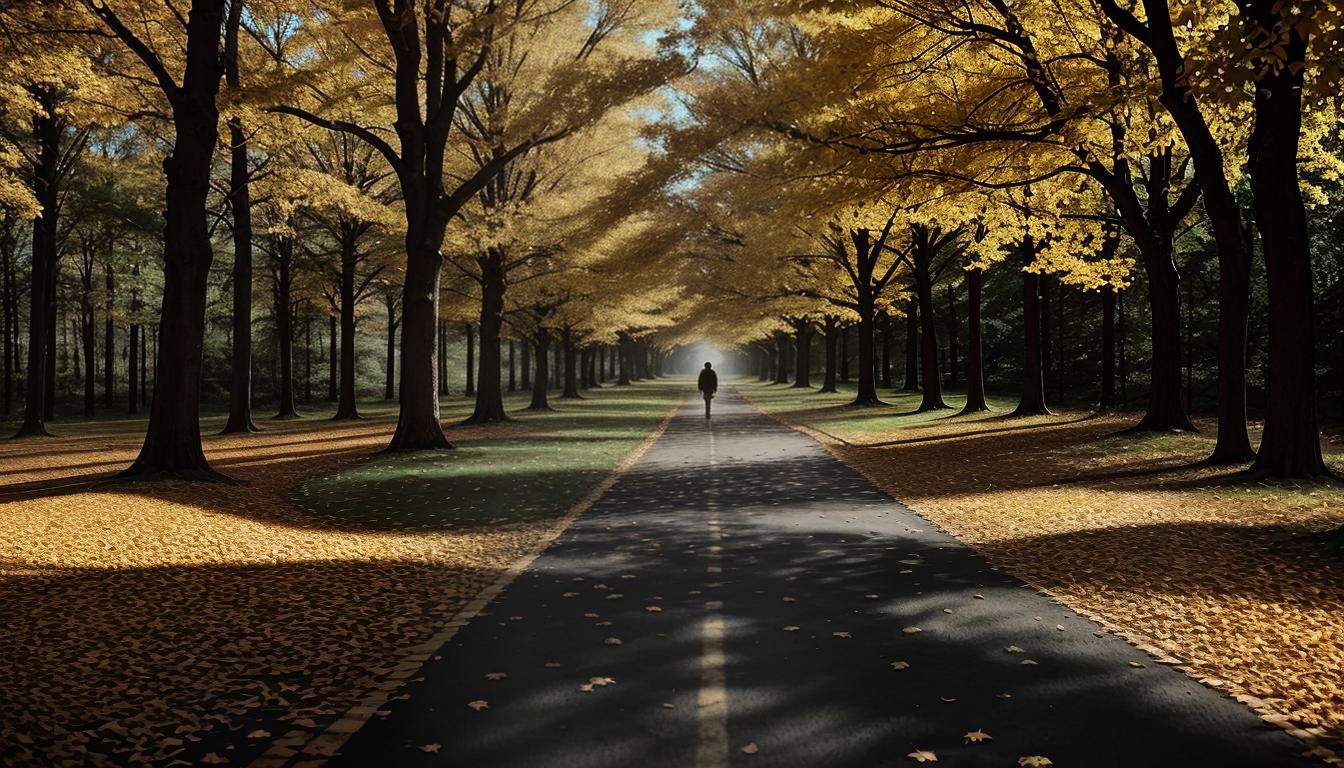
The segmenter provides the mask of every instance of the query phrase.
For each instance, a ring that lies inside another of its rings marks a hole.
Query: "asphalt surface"
[[[1017,766],[1022,758],[1040,756],[1056,766],[1272,768],[1311,765],[1301,744],[1243,707],[1151,658],[1004,573],[883,494],[811,440],[766,418],[729,390],[716,399],[714,419],[706,423],[700,401],[689,398],[664,435],[626,475],[423,669],[420,677],[352,737],[329,764],[527,768],[915,766],[911,753],[926,750],[947,766]],[[991,739],[968,743],[966,735],[977,730]]]

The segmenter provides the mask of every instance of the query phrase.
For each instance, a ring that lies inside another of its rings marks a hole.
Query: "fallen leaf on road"
[[[258,729],[247,734],[247,737],[254,739],[267,738],[271,736],[270,732],[263,729]]]
[[[918,763],[937,762],[938,758],[934,752],[925,750],[917,750],[906,755]]]
[[[209,752],[200,759],[202,763],[215,765],[228,763],[227,759],[214,752]]]
[[[982,730],[978,729],[965,734],[964,738],[967,743],[977,743],[992,740],[991,736]]]
[[[494,681],[505,679],[507,676],[507,674],[503,672],[492,672],[484,674],[484,679]]]
[[[588,683],[594,686],[603,687],[614,684],[616,681],[612,678],[603,676],[591,677]]]
[[[1023,768],[1043,768],[1053,765],[1052,761],[1046,757],[1033,755],[1029,756],[1020,757],[1018,761],[1018,765]]]
[[[903,670],[908,669],[910,665],[905,661],[893,661],[890,665],[893,669],[898,670]]]
[[[484,700],[473,700],[467,704],[468,707],[478,712],[489,708],[488,702]]]
[[[832,632],[832,636],[838,638],[847,639],[851,637],[850,633],[847,631],[836,631]]]
[[[1025,653],[1025,649],[1022,648],[1016,645],[1011,645],[1007,647],[1006,646],[1005,651],[1009,653]]]
[[[922,628],[915,626],[911,626],[909,627],[905,627],[902,631],[905,635],[914,634],[922,632]]]
[[[1031,659],[1025,659],[1020,663],[1023,665],[1037,665],[1037,662]]]
[[[746,754],[753,755],[758,753],[759,749],[756,743],[752,742],[741,747],[741,751]]]
[[[653,605],[649,606],[646,606],[644,610],[647,612],[656,613],[662,612],[663,609],[658,606]]]
[[[1129,666],[1137,668],[1144,668],[1146,665],[1140,662],[1136,661],[1128,661]]]
[[[604,644],[611,646],[618,646],[622,645],[622,641],[618,638],[614,637],[609,637],[604,640]]]
[[[441,747],[439,743],[422,744],[419,748],[422,752],[429,753],[436,753],[440,751]]]
[[[799,627],[794,625],[784,626],[783,631],[790,632],[794,632],[799,631]]]

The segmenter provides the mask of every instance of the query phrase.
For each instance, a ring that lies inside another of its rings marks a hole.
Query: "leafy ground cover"
[[[846,408],[847,396],[747,382],[738,389],[762,409],[813,434],[835,454],[917,512],[979,550],[995,564],[1103,622],[1201,681],[1240,697],[1302,738],[1338,749],[1344,742],[1344,559],[1324,547],[1318,534],[1344,524],[1344,485],[1337,483],[1270,484],[1198,463],[1212,448],[1213,424],[1199,421],[1199,433],[1144,436],[1123,433],[1138,416],[1067,411],[1044,417],[1007,418],[1013,402],[998,399],[993,413],[959,417],[955,410],[915,414],[919,394],[883,391],[887,409]],[[1344,445],[1337,434],[1326,437],[1327,462],[1344,475]]]
[[[450,429],[458,449],[435,458],[380,456],[394,423],[389,409],[369,409],[370,419],[355,423],[264,421],[258,435],[207,437],[206,450],[214,466],[236,480],[234,484],[120,483],[107,478],[134,458],[143,422],[55,423],[58,440],[0,442],[0,603],[0,765],[245,762],[247,747],[295,729],[322,729],[386,676],[407,648],[425,640],[515,560],[542,541],[565,510],[620,461],[686,393],[685,381],[595,391],[584,402],[556,401],[556,413],[523,414],[505,427]],[[458,400],[444,404],[448,424],[467,415],[471,404]],[[486,488],[493,502],[517,507],[507,514],[484,517]],[[406,497],[406,520],[397,520],[386,493]],[[202,743],[238,743],[237,751],[203,751]],[[546,475],[545,482],[519,482],[534,471]]]

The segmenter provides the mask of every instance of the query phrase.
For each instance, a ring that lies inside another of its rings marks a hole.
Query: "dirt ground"
[[[870,417],[838,416],[836,407],[792,409],[763,392],[747,389],[759,404],[797,426],[819,425],[826,431],[808,430],[841,458],[934,523],[976,548],[993,562],[1113,629],[1199,680],[1240,697],[1272,721],[1338,754],[1344,744],[1344,555],[1324,547],[1319,534],[1344,525],[1344,485],[1265,483],[1197,463],[1207,454],[1215,424],[1203,422],[1201,435],[1135,436],[1121,433],[1135,421],[1134,415],[1069,414],[1009,420],[1000,413],[961,418],[948,410],[914,422],[895,417],[885,429]],[[1344,474],[1343,446],[1330,437],[1325,448],[1337,473]],[[901,402],[887,412],[908,412]]]

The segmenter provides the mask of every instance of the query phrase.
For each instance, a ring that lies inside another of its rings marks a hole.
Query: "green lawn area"
[[[420,454],[380,456],[348,470],[311,477],[297,489],[295,501],[310,511],[375,529],[396,530],[415,528],[464,529],[493,524],[535,522],[558,517],[609,472],[648,435],[670,409],[694,390],[691,381],[683,379],[668,379],[625,387],[610,386],[586,392],[582,401],[552,399],[553,412],[524,412],[528,397],[518,392],[505,398],[514,420],[509,424],[465,431],[465,440],[450,432],[456,446],[455,450]],[[445,403],[442,416],[446,424],[456,423],[471,413],[471,402],[461,399]]]
[[[837,393],[820,393],[817,388],[801,388],[760,382],[753,379],[738,379],[731,383],[738,391],[763,410],[789,420],[802,423],[848,442],[857,443],[869,442],[894,429],[938,422],[967,424],[997,418],[1011,411],[1017,404],[1015,397],[988,396],[991,412],[966,416],[957,416],[965,401],[965,392],[958,390],[944,390],[943,399],[952,409],[917,413],[921,393],[878,388],[879,398],[889,405],[882,407],[855,407],[850,405],[856,396],[856,383],[839,383]]]

